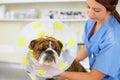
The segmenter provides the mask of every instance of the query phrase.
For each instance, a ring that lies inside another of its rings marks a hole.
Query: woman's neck
[[[104,19],[97,21],[96,24],[95,24],[91,34],[91,36],[104,24],[110,17],[110,15],[106,15],[104,18]]]
[[[104,18],[100,20],[99,19],[96,23],[98,24],[95,25],[99,25],[99,26],[103,24],[109,19],[111,15],[110,14],[106,14]]]

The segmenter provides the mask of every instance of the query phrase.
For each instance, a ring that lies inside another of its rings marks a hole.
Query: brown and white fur
[[[58,59],[60,56],[63,45],[62,44],[59,40],[55,39],[56,38],[45,36],[47,37],[42,37],[31,41],[29,45],[29,47],[32,51],[33,50],[35,58],[39,64],[51,65],[55,65],[58,61]],[[86,72],[86,71],[80,63],[74,60],[72,64],[69,68],[68,70],[67,68],[67,71],[82,72]],[[33,80],[38,80],[37,77],[33,76],[35,77],[31,77],[34,75],[30,75],[30,76],[32,79]],[[45,80],[55,80],[52,78],[48,78]]]

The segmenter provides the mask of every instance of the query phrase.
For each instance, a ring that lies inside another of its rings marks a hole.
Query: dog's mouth
[[[58,59],[59,56],[58,56],[57,52],[51,49],[49,49],[43,52],[42,53],[39,58],[39,64],[51,65],[55,65],[57,63]]]
[[[55,62],[56,64],[55,55],[54,57],[54,52],[50,50],[49,50],[45,52],[47,53],[45,54],[47,54],[44,59],[44,61],[47,61],[48,63],[51,62]]]

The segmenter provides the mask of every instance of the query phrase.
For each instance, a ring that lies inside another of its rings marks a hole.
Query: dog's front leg
[[[39,80],[37,76],[36,76],[32,73],[28,73],[28,74],[31,79],[32,80]]]

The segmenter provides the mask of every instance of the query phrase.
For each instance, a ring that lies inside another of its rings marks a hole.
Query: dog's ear
[[[32,49],[34,48],[36,41],[37,40],[32,40],[29,45],[29,48]]]
[[[59,44],[61,49],[62,49],[63,45],[61,41],[57,40],[58,44]]]

